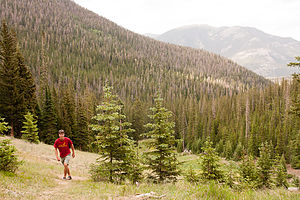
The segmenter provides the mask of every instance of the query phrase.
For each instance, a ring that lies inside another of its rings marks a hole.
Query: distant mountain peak
[[[239,64],[265,77],[286,77],[299,70],[293,68],[289,68],[285,65],[295,59],[293,58],[300,55],[300,42],[290,37],[280,37],[266,33],[254,27],[240,26],[229,26],[215,27],[204,24],[193,24],[172,29],[160,35],[154,35],[153,38],[165,42],[207,50],[221,55],[234,60]]]

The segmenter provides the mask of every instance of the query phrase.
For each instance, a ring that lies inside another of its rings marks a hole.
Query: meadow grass
[[[13,139],[13,144],[17,147],[19,158],[24,161],[15,174],[4,172],[0,172],[0,199],[90,199],[136,199],[134,195],[146,193],[154,192],[158,195],[165,195],[164,199],[226,199],[253,199],[257,200],[266,199],[289,199],[296,200],[300,199],[300,194],[286,190],[282,188],[258,190],[245,189],[240,191],[232,189],[230,187],[212,182],[197,184],[188,183],[181,177],[179,181],[175,183],[157,184],[143,182],[138,185],[127,184],[119,185],[101,182],[96,183],[90,180],[88,172],[88,166],[95,161],[98,155],[91,153],[76,151],[76,158],[71,160],[70,168],[74,179],[71,181],[65,181],[61,180],[63,169],[62,165],[56,161],[53,150],[53,146],[42,144],[31,144],[17,139]],[[200,170],[198,155],[179,155],[179,159],[182,163],[181,169],[184,170],[190,167],[197,170]]]

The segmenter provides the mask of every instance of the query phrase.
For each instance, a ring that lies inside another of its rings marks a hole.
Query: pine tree
[[[248,141],[248,154],[255,157],[259,155],[259,150],[257,142],[258,139],[257,138],[254,134],[255,133],[252,133]]]
[[[37,121],[35,120],[33,115],[29,112],[25,115],[24,116],[26,120],[27,121],[23,122],[24,126],[23,127],[24,130],[20,132],[22,132],[22,139],[24,139],[32,143],[39,143],[39,138],[38,134]]]
[[[36,116],[37,122],[37,126],[40,132],[41,128],[40,130],[41,126],[42,112],[42,110],[41,112],[40,106],[37,102],[34,109],[34,113]],[[40,134],[39,135],[40,137]]]
[[[293,96],[292,100],[292,104],[290,110],[290,112],[296,119],[298,122],[300,119],[300,73],[296,74],[293,74],[293,78],[294,90],[293,90],[291,95]],[[291,163],[293,168],[300,169],[300,132],[298,128],[298,131],[294,132],[296,133],[295,136],[291,142]],[[300,68],[300,57],[296,57],[297,62],[292,62],[288,64],[288,66]]]
[[[296,95],[296,99],[293,102],[293,104],[291,108],[291,112],[296,116],[300,118],[300,96],[299,92],[294,95]],[[300,85],[300,73],[296,74],[293,74],[293,80],[295,83],[296,84]],[[288,66],[295,67],[299,67],[300,69],[300,57],[296,57],[296,60],[299,62],[294,63],[292,62],[288,64]],[[299,90],[299,87],[298,88]]]
[[[5,115],[8,122],[11,127],[11,135],[14,136],[15,132],[19,132],[22,125],[21,120],[25,112],[26,108],[23,91],[20,91],[20,82],[21,78],[19,74],[19,66],[17,56],[17,42],[15,34],[8,28],[7,24],[3,20],[2,24],[0,40],[0,92],[1,96],[0,101],[0,115]]]
[[[275,174],[275,178],[276,186],[278,187],[282,186],[287,188],[288,187],[287,178],[287,172],[285,160],[284,155],[282,155],[281,158],[278,156],[276,157]]]
[[[242,157],[243,153],[244,150],[241,142],[239,142],[236,148],[233,156],[235,161],[239,161]]]
[[[255,163],[251,155],[250,156],[246,155],[245,155],[242,160],[241,164],[239,166],[239,170],[241,178],[246,182],[249,186],[254,188],[257,187],[258,176]]]
[[[134,132],[130,135],[136,143],[141,139],[141,135],[144,133],[144,127],[145,115],[142,104],[140,100],[135,100],[133,104],[132,111],[133,109],[132,124],[132,128],[135,129],[135,132]]]
[[[112,94],[111,87],[104,87],[104,95],[102,103],[97,107],[97,115],[93,117],[95,123],[91,125],[92,130],[96,133],[96,143],[98,147],[100,156],[97,164],[92,166],[92,177],[96,180],[104,180],[112,182],[119,182],[123,181],[131,176],[133,164],[136,160],[134,156],[133,141],[128,137],[128,133],[135,131],[130,128],[131,124],[125,121],[126,117],[122,112],[123,106],[119,100],[117,95]]]
[[[133,184],[141,180],[143,177],[142,172],[143,174],[143,168],[141,164],[141,158],[139,157],[138,150],[138,146],[137,148],[133,148],[133,152],[132,150],[128,156],[131,158],[129,165],[128,172],[128,178]]]
[[[146,153],[146,157],[148,162],[148,166],[151,171],[153,180],[158,182],[169,181],[176,181],[178,176],[180,172],[178,168],[179,163],[176,157],[175,146],[176,141],[174,135],[174,122],[170,121],[171,116],[172,118],[172,113],[166,109],[163,105],[163,100],[158,93],[154,100],[155,104],[154,107],[150,108],[152,114],[148,116],[152,121],[152,123],[145,124],[145,128],[147,128],[150,130],[144,135],[149,138],[150,138],[150,142],[147,144],[150,150]]]
[[[217,144],[215,148],[216,148],[216,152],[220,155],[222,155],[220,154],[224,152],[224,146],[223,142],[224,144],[223,139],[221,139]]]
[[[16,147],[11,144],[11,140],[9,139],[3,139],[5,140],[0,140],[0,171],[2,171],[15,172],[18,168],[23,162],[22,161],[18,161],[17,151]]]
[[[295,139],[290,141],[291,145],[291,166],[296,169],[300,169],[300,131],[295,137]]]
[[[8,124],[9,123],[5,122],[5,119],[0,117],[0,135],[7,131],[8,131],[9,127],[8,128]]]
[[[79,142],[75,136],[76,132],[76,123],[75,118],[76,120],[75,105],[75,97],[74,90],[71,84],[69,84],[68,87],[64,88],[63,92],[62,96],[63,95],[61,108],[62,116],[62,123],[60,128],[64,130],[68,137],[70,137],[73,141],[73,142],[76,146],[78,141]]]
[[[2,23],[0,46],[0,78],[0,92],[2,96],[0,100],[0,113],[5,114],[11,126],[11,135],[14,135],[19,136],[19,132],[21,131],[23,117],[27,110],[34,111],[36,103],[35,89],[35,84],[30,71],[26,65],[23,57],[18,46],[16,37],[14,32],[10,30],[5,22]]]
[[[76,117],[77,121],[76,126],[77,124],[76,130],[76,134],[74,134],[72,139],[76,142],[76,148],[83,150],[88,150],[88,147],[92,139],[90,136],[90,130],[89,132],[87,117],[84,108],[84,102],[83,104],[82,100],[79,100],[77,108]]]
[[[200,178],[199,176],[191,166],[190,166],[185,175],[185,179],[189,182],[191,183],[195,183],[199,182]]]
[[[273,163],[271,156],[271,147],[268,142],[264,142],[266,143],[262,143],[261,147],[259,148],[260,152],[260,155],[257,162],[258,170],[259,184],[261,188],[263,186],[270,187],[271,183],[271,178]]]
[[[212,146],[212,142],[208,139],[205,143],[203,148],[202,149],[203,152],[202,153],[200,159],[200,165],[202,172],[202,176],[204,179],[213,180],[218,180],[222,178],[223,176],[223,174],[221,170],[220,169],[220,162],[219,164],[220,158],[215,150]]]
[[[282,154],[280,160],[281,166],[283,166],[284,171],[288,172],[287,171],[286,162],[285,156],[286,155]]]
[[[233,151],[232,144],[230,140],[227,140],[225,144],[225,149],[224,154],[225,158],[229,160],[230,159],[232,158]]]
[[[45,142],[46,144],[50,144],[54,143],[54,142],[57,137],[57,130],[58,132],[57,125],[57,116],[55,112],[52,98],[51,93],[49,87],[47,87],[45,91],[45,100],[41,115],[40,124],[40,134],[39,136],[41,141]]]
[[[24,104],[26,105],[26,109],[30,111],[34,111],[35,108],[37,103],[36,94],[36,88],[35,83],[30,70],[24,63],[25,62],[23,56],[20,52],[20,49],[17,49],[16,55],[19,73],[20,78],[18,87],[21,92],[23,93],[24,97]]]

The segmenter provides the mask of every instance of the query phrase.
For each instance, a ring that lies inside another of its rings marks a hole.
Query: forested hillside
[[[98,89],[103,80],[109,79],[117,85],[125,85],[131,95],[142,95],[139,90],[147,92],[156,88],[160,81],[162,89],[168,86],[167,82],[172,82],[174,88],[167,90],[178,94],[186,84],[196,85],[203,80],[203,84],[200,84],[202,88],[208,88],[204,84],[220,83],[221,88],[229,86],[234,89],[240,89],[253,86],[263,86],[268,82],[262,78],[229,60],[205,51],[165,44],[134,33],[118,26],[114,23],[83,8],[68,0],[53,0],[49,1],[39,0],[34,2],[27,0],[1,1],[1,19],[5,19],[16,29],[23,52],[35,75],[38,74],[43,61],[40,57],[42,48],[42,34],[45,33],[44,45],[45,63],[50,71],[54,82],[65,81],[63,77],[74,77],[82,82],[86,80],[94,89]],[[132,78],[138,86],[127,86]],[[191,87],[193,92],[199,89]],[[193,79],[198,81],[193,83]]]
[[[95,108],[101,100],[105,83],[114,87],[114,92],[118,94],[124,106],[124,111],[136,132],[130,136],[137,141],[145,131],[144,125],[149,121],[147,116],[149,107],[153,105],[153,98],[156,92],[160,91],[166,107],[172,111],[175,124],[175,133],[176,139],[181,139],[177,145],[178,150],[189,149],[198,153],[209,135],[216,149],[225,157],[239,159],[243,151],[251,152],[254,156],[258,155],[257,146],[267,141],[271,143],[274,151],[287,157],[288,162],[292,162],[298,155],[297,149],[299,144],[299,117],[290,112],[290,107],[299,97],[299,83],[295,81],[291,84],[285,80],[282,84],[272,84],[262,77],[218,55],[201,50],[167,44],[139,35],[120,27],[112,22],[85,9],[68,0],[1,0],[0,5],[0,14],[1,20],[6,20],[9,26],[15,30],[20,50],[24,57],[25,64],[29,66],[35,80],[37,91],[36,105],[29,108],[38,118],[39,134],[41,141],[50,144],[54,142],[58,129],[64,129],[68,137],[72,138],[76,147],[85,150],[94,150],[89,144],[94,140],[94,134],[89,127],[95,114]],[[14,129],[15,136],[21,137],[22,116],[27,113],[25,107],[15,119],[19,119],[16,123]],[[9,119],[8,113],[1,111],[0,116]]]

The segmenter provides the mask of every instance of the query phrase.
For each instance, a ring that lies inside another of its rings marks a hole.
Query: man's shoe
[[[68,175],[67,180],[71,180],[72,178],[73,177],[69,176]]]
[[[66,177],[61,178],[64,180],[66,180]]]

